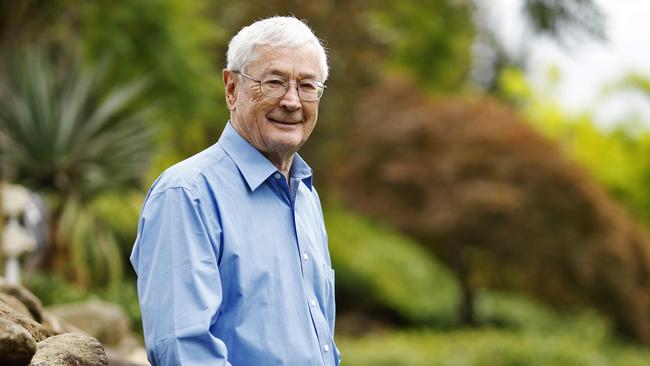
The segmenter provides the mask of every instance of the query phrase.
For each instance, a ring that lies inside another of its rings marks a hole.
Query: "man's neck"
[[[286,180],[289,184],[289,175],[294,156],[296,152],[295,151],[282,153],[272,151],[266,152],[264,151],[252,141],[247,136],[243,128],[240,124],[236,122],[236,118],[232,115],[231,116],[230,123],[237,133],[243,138],[252,146],[265,156],[285,177]]]
[[[269,153],[261,152],[285,177],[288,183],[289,181],[289,175],[291,167],[295,153],[290,153],[281,156],[273,153]]]

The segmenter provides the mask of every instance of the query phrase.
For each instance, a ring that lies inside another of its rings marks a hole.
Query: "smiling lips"
[[[267,117],[268,120],[274,123],[276,123],[286,125],[295,125],[300,123],[302,121],[284,121],[276,119],[269,117]]]

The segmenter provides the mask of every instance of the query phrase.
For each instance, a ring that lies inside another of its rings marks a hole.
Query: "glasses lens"
[[[261,92],[265,95],[272,97],[279,97],[283,95],[288,90],[289,84],[289,80],[279,77],[268,77],[261,81]]]
[[[311,101],[317,100],[321,97],[323,89],[316,81],[310,80],[304,80],[299,83],[299,93],[300,97],[304,100]]]
[[[285,78],[277,76],[270,76],[265,78],[260,82],[261,92],[265,95],[271,97],[280,97],[284,95],[290,86],[289,80]],[[307,101],[316,101],[323,95],[324,88],[318,81],[312,80],[303,80],[298,82],[298,92],[300,99]]]

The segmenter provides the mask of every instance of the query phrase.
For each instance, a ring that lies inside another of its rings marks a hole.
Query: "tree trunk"
[[[2,194],[4,183],[2,166],[2,162],[0,160],[0,276],[4,276],[4,244],[3,240],[4,232],[4,219],[5,221],[3,206],[3,192]]]
[[[65,278],[67,277],[65,272],[66,268],[66,255],[65,251],[66,247],[65,243],[61,243],[59,239],[59,232],[60,222],[62,214],[61,210],[53,210],[50,220],[50,225],[49,245],[46,252],[46,264],[48,269]]]
[[[470,274],[466,267],[462,262],[457,265],[457,272],[461,290],[460,317],[461,324],[468,326],[476,326],[477,324],[475,313],[475,292],[470,280]]]
[[[52,207],[49,211],[47,223],[47,234],[45,246],[43,250],[38,252],[29,265],[29,270],[38,269],[55,273],[61,276],[65,275],[64,271],[65,265],[65,259],[61,252],[64,243],[60,243],[58,239],[59,234],[58,233],[59,224],[62,214],[62,210],[58,207]]]

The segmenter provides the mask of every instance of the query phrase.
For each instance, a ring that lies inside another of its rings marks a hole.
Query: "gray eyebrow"
[[[276,69],[267,69],[265,70],[264,71],[264,75],[274,75],[281,76],[287,78],[288,78],[285,72],[280,71],[282,70]],[[315,75],[308,73],[300,73],[299,75],[301,80],[308,79],[318,80]]]

